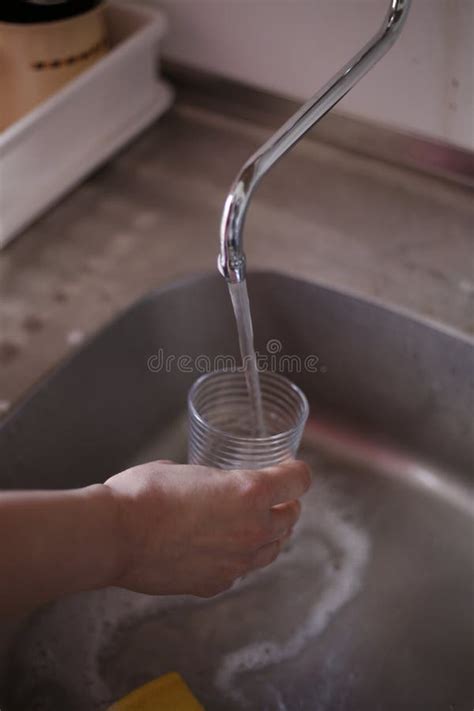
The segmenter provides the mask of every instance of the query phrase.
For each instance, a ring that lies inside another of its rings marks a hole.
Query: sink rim
[[[152,302],[163,295],[197,283],[209,280],[226,282],[218,272],[198,271],[191,274],[182,276],[165,283],[139,297],[119,310],[98,329],[86,337],[76,348],[47,369],[40,378],[27,389],[0,418],[0,431],[12,421],[32,398],[45,387],[51,379],[68,367],[105,333],[131,314],[133,310]],[[367,297],[356,290],[337,287],[320,280],[312,280],[287,272],[269,269],[250,269],[248,273],[251,282],[257,277],[280,277],[289,278],[302,284],[314,286],[326,292],[349,298],[373,308],[377,308],[459,341],[474,349],[474,336],[454,327],[396,304],[388,304],[375,297]]]

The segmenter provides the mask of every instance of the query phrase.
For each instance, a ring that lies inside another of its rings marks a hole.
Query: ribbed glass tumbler
[[[269,372],[260,372],[260,384],[262,399],[264,426],[264,432],[256,432],[256,418],[251,406],[244,372],[216,371],[199,377],[188,394],[188,462],[225,469],[258,469],[277,464],[296,456],[309,411],[308,401],[302,391],[284,376]]]

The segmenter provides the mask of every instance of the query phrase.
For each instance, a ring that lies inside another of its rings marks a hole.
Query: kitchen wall
[[[292,97],[300,99],[313,94],[376,30],[387,8],[388,0],[154,0],[169,16],[170,28],[164,51],[168,57]],[[372,72],[365,77],[339,105],[339,109],[349,114],[474,149],[474,0],[413,0],[413,7],[400,41]]]

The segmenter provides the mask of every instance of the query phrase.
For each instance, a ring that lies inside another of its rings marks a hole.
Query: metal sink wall
[[[469,339],[363,300],[281,275],[261,273],[249,276],[257,349],[304,388],[313,409],[301,453],[313,464],[315,479],[295,541],[275,566],[251,577],[217,600],[157,599],[116,590],[74,596],[46,607],[21,624],[4,624],[5,654],[2,677],[2,711],[24,708],[51,709],[99,709],[141,683],[170,670],[180,670],[209,711],[245,708],[303,710],[417,709],[468,711],[473,705],[472,669],[473,519],[470,491],[473,459],[472,421],[474,345]],[[237,355],[235,328],[224,282],[218,275],[193,279],[155,293],[133,306],[44,381],[0,427],[1,488],[44,488],[75,487],[102,480],[131,463],[155,456],[184,458],[186,392],[198,373],[190,366],[198,356]],[[165,357],[174,356],[165,368],[158,369]],[[190,356],[178,369],[177,356]]]

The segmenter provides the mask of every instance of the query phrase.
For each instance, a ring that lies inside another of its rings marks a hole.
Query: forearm
[[[112,583],[119,569],[119,520],[114,499],[108,487],[97,485],[82,489],[67,491],[25,492],[0,493],[0,614],[25,610],[65,594],[104,586]]]

